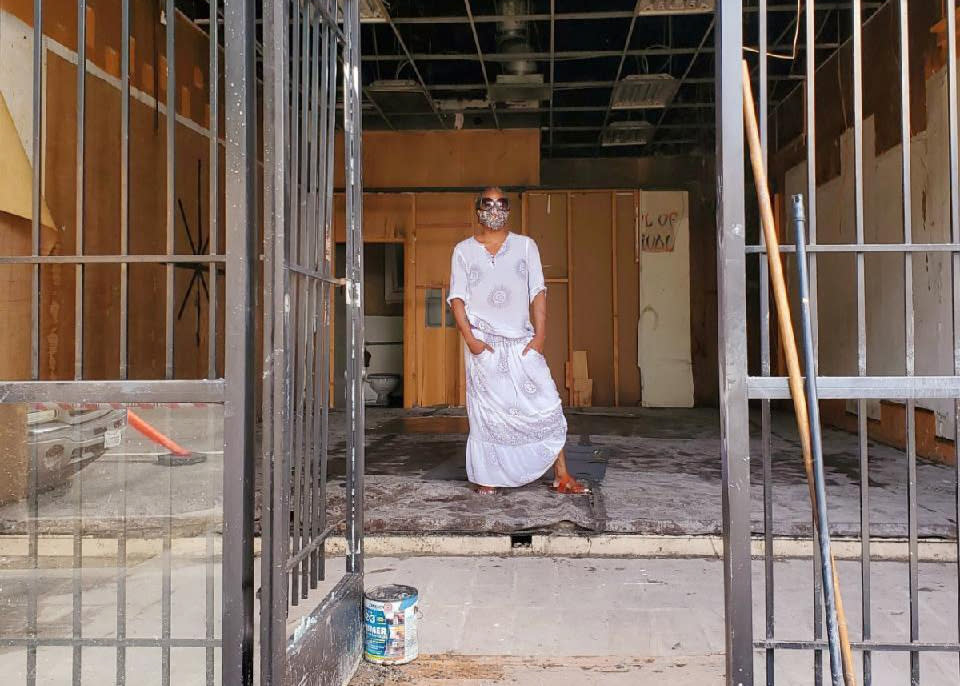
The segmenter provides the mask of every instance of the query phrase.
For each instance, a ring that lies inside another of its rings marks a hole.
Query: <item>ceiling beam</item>
[[[480,43],[476,25],[473,21],[473,15],[471,5],[471,0],[464,0],[465,8],[468,16],[473,37],[482,72],[486,92],[488,97],[490,109],[497,129],[500,130],[500,126],[495,103],[490,96],[490,83],[482,50]]]
[[[381,3],[382,12],[384,17],[383,21],[389,25],[405,55],[400,59],[409,61],[410,65],[414,72],[425,96],[438,120],[444,128],[449,128],[449,125],[441,114],[437,105],[426,85],[425,81],[416,63],[416,59],[410,52],[398,28],[394,23],[386,6]]]
[[[481,58],[474,52],[468,53],[413,53],[381,55],[363,55],[362,60],[366,62],[388,61],[477,61]],[[682,48],[649,48],[628,50],[625,56],[653,56],[692,55],[700,52],[704,54],[714,54],[715,47],[705,47],[700,50],[696,47],[684,47]],[[577,59],[618,58],[623,53],[618,50],[570,50],[553,52],[554,59],[573,60]],[[507,62],[517,60],[548,61],[551,57],[551,52],[530,52],[526,53],[488,53],[483,56],[484,60],[490,62]],[[816,50],[835,50],[841,46],[837,43],[816,43]],[[772,50],[791,49],[793,44],[773,46]],[[806,49],[804,45],[797,45],[799,53]]]
[[[713,18],[703,36],[698,47],[698,52],[694,54],[688,64],[686,69],[681,77],[678,89],[684,85],[688,78],[689,74],[697,59],[702,49],[711,35],[713,34],[715,25],[715,18]],[[657,132],[662,124],[669,108],[667,107],[662,110],[653,130],[649,137],[652,142],[655,139]]]
[[[624,65],[627,58],[632,38],[636,25],[637,16],[635,13],[631,19],[620,57],[616,74],[614,81],[619,82],[622,74]],[[601,141],[610,117],[614,101],[615,89],[611,89],[605,114],[601,130],[598,136],[597,144],[599,145]]]
[[[613,20],[630,19],[638,15],[633,10],[622,10],[618,11],[591,11],[556,13],[552,16],[554,21]],[[392,21],[397,24],[465,24],[470,22],[466,17],[455,15],[444,15],[440,16],[393,17]],[[508,15],[492,14],[474,15],[473,19],[475,23],[496,23],[508,20],[525,21],[551,21],[551,13],[529,13],[531,14]],[[779,13],[796,13],[796,4],[783,3],[769,6],[767,10],[768,14]],[[817,3],[817,10],[850,9],[851,2]],[[862,9],[875,9],[882,7],[883,2],[862,2]],[[743,7],[743,14],[758,14],[759,7]],[[642,14],[641,16],[663,16]],[[707,12],[702,15],[712,14]]]

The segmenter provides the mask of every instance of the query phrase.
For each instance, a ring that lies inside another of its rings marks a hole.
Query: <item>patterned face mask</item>
[[[479,221],[485,226],[493,230],[500,230],[506,225],[509,215],[509,210],[502,209],[495,207],[490,209],[484,209],[478,210]]]

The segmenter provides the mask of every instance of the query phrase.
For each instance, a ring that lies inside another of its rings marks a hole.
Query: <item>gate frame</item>
[[[362,651],[364,409],[362,384],[364,339],[363,312],[360,26],[358,0],[344,0],[340,28],[337,0],[279,0],[265,7],[264,26],[264,234],[263,515],[262,593],[260,602],[261,684],[273,686],[305,682],[341,686],[354,672]],[[332,295],[335,288],[345,288],[347,315],[347,363],[345,517],[347,548],[346,573],[331,591],[303,620],[293,637],[286,632],[290,607],[300,604],[325,576],[325,543],[342,522],[327,523],[327,464]],[[333,190],[338,56],[343,64],[347,263],[344,279],[336,279],[333,268]]]
[[[860,653],[867,685],[870,681],[872,652],[909,653],[911,683],[920,684],[920,654],[925,651],[960,654],[960,642],[920,641],[918,566],[916,406],[917,399],[953,399],[955,427],[960,438],[960,202],[958,108],[957,17],[947,10],[947,117],[949,144],[949,242],[924,244],[913,243],[911,203],[911,174],[910,75],[906,60],[900,59],[900,126],[902,150],[903,238],[899,243],[869,244],[864,241],[863,146],[862,0],[851,0],[854,167],[855,243],[822,245],[817,243],[817,189],[815,131],[817,61],[814,52],[816,7],[809,1],[804,9],[805,39],[806,196],[809,231],[807,254],[816,355],[817,255],[822,252],[855,254],[857,291],[857,376],[816,376],[820,399],[856,400],[858,409],[861,531],[870,531],[866,400],[898,399],[904,401],[909,585],[909,641],[878,641],[871,639],[870,536],[861,536],[862,640],[852,645]],[[771,489],[772,467],[770,400],[790,399],[786,378],[771,376],[769,291],[765,244],[745,245],[745,181],[741,67],[743,56],[743,0],[717,0],[718,39],[716,67],[717,111],[718,257],[719,351],[727,684],[749,686],[754,683],[754,654],[766,653],[766,684],[775,684],[775,651],[807,651],[813,659],[814,683],[823,683],[822,588],[818,579],[819,551],[814,547],[812,573],[814,640],[776,637],[774,617],[773,513]],[[865,254],[894,252],[904,256],[904,374],[899,376],[868,376],[866,361]],[[914,347],[913,254],[938,253],[951,255],[953,362],[952,376],[915,376]],[[764,640],[754,640],[752,614],[754,599],[751,566],[749,400],[760,401],[763,472],[765,607],[766,623]],[[759,259],[761,376],[750,376],[747,369],[746,314],[746,254]],[[759,0],[759,124],[763,154],[766,159],[768,122],[766,0]],[[899,55],[908,54],[908,0],[891,0],[898,13]],[[954,472],[960,514],[960,461]],[[781,253],[794,252],[793,246],[781,246]]]

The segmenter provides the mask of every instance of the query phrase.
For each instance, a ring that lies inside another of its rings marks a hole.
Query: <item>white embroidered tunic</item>
[[[495,487],[517,487],[538,479],[549,469],[565,442],[567,426],[558,392],[544,357],[534,350],[521,354],[535,332],[530,319],[530,304],[535,296],[546,289],[538,248],[530,237],[508,233],[497,254],[493,255],[473,236],[459,243],[452,254],[449,300],[462,299],[474,335],[494,348],[474,355],[464,346],[470,432],[467,444],[467,472],[471,483]]]

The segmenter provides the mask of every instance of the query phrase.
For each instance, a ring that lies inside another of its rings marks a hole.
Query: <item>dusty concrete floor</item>
[[[351,686],[410,684],[422,686],[497,686],[504,684],[574,686],[636,684],[646,685],[710,686],[724,683],[723,581],[720,560],[679,559],[446,558],[375,558],[367,561],[367,584],[404,583],[419,588],[421,601],[419,636],[423,658],[408,666],[388,669],[362,666]],[[789,560],[775,563],[776,638],[787,640],[813,639],[811,560]],[[921,564],[920,625],[925,640],[952,640],[957,636],[956,567],[951,564]],[[880,641],[905,641],[909,633],[904,563],[875,563],[872,571],[873,639]],[[778,651],[775,666],[776,683],[787,686],[812,685],[813,655],[807,651]],[[920,682],[926,686],[952,686],[960,682],[956,656],[945,653],[923,653]],[[851,639],[860,639],[859,565],[841,561],[837,568],[848,609]],[[873,654],[873,685],[909,684],[909,663],[904,655]],[[756,560],[753,566],[755,588],[754,627],[760,636],[764,629],[763,563]],[[761,652],[755,654],[756,683],[765,683],[765,659]]]
[[[714,409],[656,410],[636,409],[569,411],[568,451],[594,482],[594,494],[589,497],[555,496],[540,482],[492,498],[471,494],[465,479],[463,456],[468,424],[461,410],[368,410],[366,524],[370,532],[508,532],[570,529],[596,532],[659,534],[720,534],[722,529],[719,421]],[[772,446],[772,494],[776,535],[810,535],[810,519],[807,488],[792,414],[774,415]],[[831,526],[836,535],[860,535],[859,462],[856,436],[828,428],[823,432]],[[907,532],[906,457],[902,451],[870,443],[870,508],[872,536],[905,536]],[[921,460],[918,465],[919,528],[921,536],[956,537],[954,468]],[[758,427],[754,426],[752,474],[753,519],[756,533],[762,532],[763,512],[762,466]],[[335,443],[331,463],[334,482],[343,469],[342,444]],[[342,508],[342,489],[332,488],[332,513]]]
[[[540,482],[490,498],[470,492],[462,463],[468,426],[463,410],[404,410],[367,408],[366,526],[370,533],[442,532],[493,533],[564,530],[617,533],[715,535],[722,532],[719,422],[715,410],[594,409],[568,413],[569,429],[568,451],[573,467],[593,483],[595,493],[588,497],[556,496]],[[177,536],[197,536],[222,526],[222,409],[212,405],[208,408],[139,410],[143,417],[186,447],[206,455],[205,463],[172,469],[155,464],[155,455],[165,452],[128,428],[121,445],[86,467],[59,488],[40,496],[39,528],[42,532],[72,534],[79,513],[87,535],[113,535],[125,517],[127,528],[149,538],[170,531]],[[774,529],[777,535],[810,535],[807,489],[792,415],[774,415],[772,454]],[[902,450],[870,444],[870,507],[872,536],[905,536],[907,531],[906,460]],[[829,429],[824,431],[831,527],[835,534],[860,534],[859,467],[856,436]],[[918,465],[919,532],[922,536],[955,537],[955,469],[921,460]],[[344,414],[331,413],[329,510],[332,519],[340,518],[343,506]],[[754,426],[752,502],[755,532],[762,532],[763,492],[758,428]],[[0,534],[25,533],[26,508],[23,502],[0,507]]]

